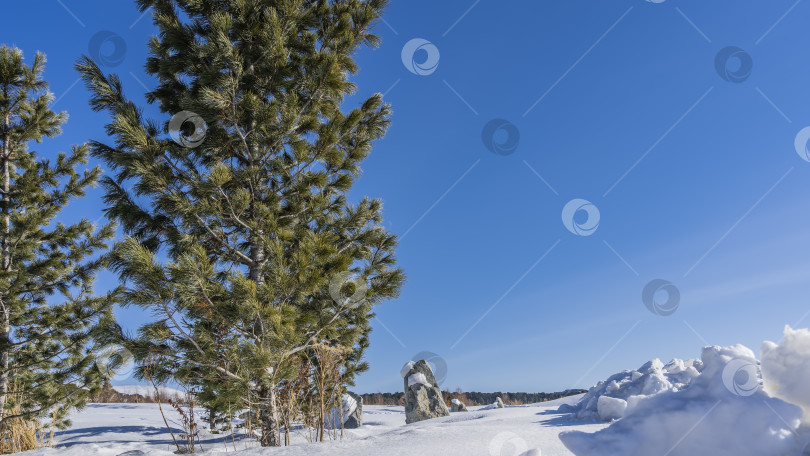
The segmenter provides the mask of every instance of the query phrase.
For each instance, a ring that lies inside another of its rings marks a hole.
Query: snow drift
[[[646,363],[637,370],[629,370],[616,374],[592,387],[579,403],[574,406],[564,406],[560,407],[560,412],[571,412],[573,417],[580,419],[596,419],[607,421],[618,419],[624,415],[628,402],[637,401],[643,397],[657,394],[668,391],[678,391],[687,387],[703,368],[701,360],[685,360],[675,359],[665,365],[658,359],[655,359]]]
[[[667,376],[678,371],[681,365],[677,361],[674,371],[653,361],[638,371],[623,372],[592,388],[582,401],[570,409],[574,416],[595,416],[602,419],[619,419],[608,427],[592,434],[577,431],[561,433],[560,437],[566,447],[578,456],[644,456],[654,454],[673,456],[711,455],[718,456],[799,456],[804,454],[804,447],[810,440],[806,427],[801,426],[803,411],[810,409],[810,330],[795,330],[785,329],[785,340],[780,344],[766,342],[762,348],[762,374],[754,353],[744,346],[720,347],[704,347],[700,361],[683,363],[682,375],[672,380]]]
[[[784,332],[784,341],[779,345],[768,341],[764,342],[761,351],[762,362],[761,367],[765,390],[770,395],[800,406],[804,412],[804,424],[810,424],[810,379],[810,332],[806,329],[794,330],[787,325]]]

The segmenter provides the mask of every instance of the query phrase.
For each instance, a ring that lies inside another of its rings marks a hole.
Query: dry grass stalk
[[[47,447],[52,447],[54,443],[55,425],[53,420],[47,429],[38,419],[28,419],[20,417],[16,417],[4,420],[0,429],[0,454],[9,454],[22,452]],[[21,410],[19,406],[15,406],[8,411],[7,415],[12,416],[20,414]],[[53,411],[54,420],[57,412]]]

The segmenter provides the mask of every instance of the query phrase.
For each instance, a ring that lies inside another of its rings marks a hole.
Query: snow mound
[[[573,417],[580,419],[593,419],[608,421],[622,418],[629,402],[636,401],[644,397],[671,391],[679,391],[687,387],[700,373],[703,368],[703,363],[699,360],[686,360],[674,359],[665,365],[657,358],[646,363],[636,370],[629,370],[616,374],[592,387],[582,398],[580,402],[573,406],[564,405],[560,407],[560,412],[571,412]]]
[[[806,329],[794,330],[786,325],[783,343],[778,344],[768,341],[764,342],[761,348],[761,368],[765,391],[773,397],[779,398],[799,406],[804,410],[804,424],[810,424],[810,384],[810,331]]]
[[[601,431],[591,434],[578,431],[561,433],[560,438],[569,450],[579,456],[643,456],[657,454],[672,456],[710,455],[715,456],[771,456],[794,455],[798,444],[794,435],[800,424],[802,413],[800,408],[767,394],[760,384],[757,361],[751,349],[738,345],[724,348],[715,346],[703,348],[700,374],[693,378],[686,388],[667,390],[656,394],[630,396],[622,418]],[[616,405],[606,400],[606,408],[613,412]],[[787,377],[794,378],[792,371]],[[809,346],[802,342],[804,349]]]

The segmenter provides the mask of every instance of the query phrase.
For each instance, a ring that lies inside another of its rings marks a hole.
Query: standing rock
[[[362,425],[363,407],[363,401],[362,397],[352,392],[348,392],[347,394],[356,401],[356,408],[347,418],[344,423],[344,429],[353,429],[358,428]]]
[[[417,362],[409,361],[400,372],[404,381],[406,424],[438,417],[448,416],[449,412],[430,366],[424,359]]]
[[[340,407],[335,407],[326,414],[325,419],[325,425],[327,429],[341,429],[341,420],[342,418],[343,429],[354,429],[359,428],[362,424],[362,397],[361,397],[352,392],[348,392],[342,396],[341,401],[342,411]]]
[[[496,397],[496,400],[494,404],[494,408],[504,408],[504,404],[501,398],[502,397]]]
[[[459,400],[457,399],[452,399],[451,404],[451,412],[467,412],[468,410],[465,404]]]

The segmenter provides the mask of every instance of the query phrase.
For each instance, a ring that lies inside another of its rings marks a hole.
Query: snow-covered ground
[[[508,407],[503,409],[483,410],[479,407],[471,407],[469,412],[454,413],[450,416],[406,425],[404,407],[382,406],[363,406],[363,426],[356,430],[346,430],[344,440],[310,444],[299,434],[291,447],[263,449],[236,439],[236,449],[244,456],[266,454],[289,456],[295,455],[388,456],[449,456],[453,455],[516,456],[524,454],[550,456],[573,455],[564,446],[558,437],[561,432],[573,430],[592,432],[605,428],[605,423],[573,422],[562,416],[556,409],[564,403],[576,403],[581,395],[533,405]],[[156,404],[94,404],[73,415],[73,428],[57,434],[57,449],[42,449],[26,453],[27,456],[63,455],[70,456],[114,456],[131,450],[142,450],[147,455],[170,455],[173,448],[171,438],[164,425]],[[206,454],[235,452],[230,436],[212,435],[204,433],[203,448]],[[169,417],[176,417],[163,406]]]
[[[363,406],[363,427],[345,431],[345,439],[316,444],[307,443],[303,433],[296,433],[290,447],[263,449],[247,439],[232,441],[229,435],[202,434],[204,453],[238,452],[245,455],[303,455],[469,456],[653,456],[810,456],[810,330],[785,328],[785,337],[780,343],[764,342],[760,362],[753,351],[741,345],[726,347],[704,346],[700,360],[649,361],[637,370],[623,371],[594,386],[587,394],[534,405],[506,407],[470,407],[470,411],[406,425],[403,407]],[[51,454],[117,456],[133,450],[127,456],[172,454],[172,443],[156,404],[95,404],[73,415],[73,428],[57,434],[58,448],[32,451],[30,456],[46,456]],[[177,420],[175,412],[164,406],[170,420]]]

